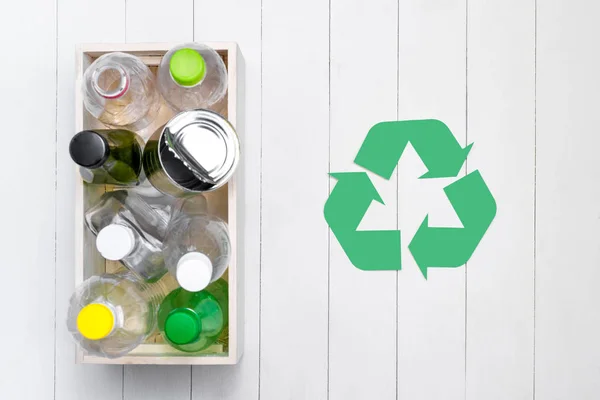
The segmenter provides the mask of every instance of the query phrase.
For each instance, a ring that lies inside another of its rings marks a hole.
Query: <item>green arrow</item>
[[[368,208],[373,200],[383,203],[383,201],[365,172],[348,172],[346,173],[335,173],[329,174],[338,180],[327,201],[324,208],[325,219],[346,254],[354,266],[362,270],[401,270],[400,249],[400,231],[356,231]]]
[[[384,203],[379,194],[366,173],[362,172],[342,172],[340,173],[332,173],[329,175],[338,180],[325,205],[325,213],[326,219],[330,227],[334,227],[338,230],[348,230],[355,231],[358,227],[363,217],[371,203],[374,200],[384,205]]]
[[[355,163],[389,180],[409,141],[429,171],[419,178],[437,178],[457,176],[471,148],[472,144],[463,149],[447,126],[439,120],[413,120],[409,121],[401,121],[381,122],[371,128],[355,159]]]
[[[427,278],[427,267],[456,267],[466,264],[496,215],[496,203],[483,179],[479,171],[475,171],[444,188],[445,192],[464,228],[428,227],[428,217],[427,215],[409,245],[410,250],[423,275]]]

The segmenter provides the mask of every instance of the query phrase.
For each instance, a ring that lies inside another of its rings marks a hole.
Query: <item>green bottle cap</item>
[[[183,86],[193,86],[199,83],[204,77],[206,73],[206,63],[204,59],[196,50],[188,48],[185,48],[175,51],[171,58],[169,67],[173,79],[179,84]]]
[[[164,332],[168,340],[179,345],[188,344],[194,342],[198,337],[200,333],[200,322],[197,315],[192,310],[186,309],[175,309],[170,313],[165,322]]]

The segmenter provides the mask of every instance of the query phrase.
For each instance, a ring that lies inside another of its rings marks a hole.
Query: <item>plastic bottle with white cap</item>
[[[157,318],[156,311],[168,292],[168,288],[161,282],[150,284],[142,282],[130,271],[118,274],[109,274],[91,277],[78,286],[71,298],[67,319],[68,329],[78,344],[90,355],[111,358],[123,356],[135,348],[154,332],[157,325]]]
[[[167,272],[162,251],[164,237],[166,232],[168,221],[168,216],[151,207],[139,196],[131,192],[119,191],[105,193],[97,204],[86,212],[86,222],[91,231],[96,235],[96,246],[98,251],[106,260],[121,261],[126,267],[135,272],[145,280],[151,282],[158,280]]]
[[[230,260],[231,248],[227,223],[219,218],[208,214],[200,214],[190,215],[180,211],[175,217],[171,219],[163,246],[163,252],[166,264],[171,274],[175,277],[182,288],[190,292],[197,292],[202,290],[222,276],[227,268]]]

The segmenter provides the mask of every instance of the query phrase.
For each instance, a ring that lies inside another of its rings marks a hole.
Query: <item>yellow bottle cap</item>
[[[93,303],[82,308],[77,317],[77,327],[82,336],[90,340],[97,340],[102,339],[109,335],[113,329],[115,321],[114,315],[111,309],[103,304]]]

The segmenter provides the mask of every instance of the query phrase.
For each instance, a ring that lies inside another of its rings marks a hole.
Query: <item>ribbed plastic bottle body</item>
[[[152,122],[156,117],[160,108],[161,100],[155,84],[155,77],[147,66],[138,58],[129,54],[118,52],[114,52],[103,55],[93,62],[84,73],[83,82],[84,104],[89,113],[102,122],[110,126],[125,126],[136,130],[144,128]]]
[[[168,227],[168,215],[161,213],[157,213],[143,198],[131,191],[118,190],[104,193],[98,202],[87,210],[85,217],[88,226],[95,235],[113,220],[119,213],[123,218],[136,222],[147,236],[158,242],[162,242]]]
[[[189,218],[195,216],[202,216],[208,214],[208,202],[206,198],[203,194],[195,194],[195,195],[183,198],[176,199],[172,207],[172,210],[170,216],[170,221],[174,223],[176,218]]]
[[[141,232],[134,230],[137,228],[129,224],[124,224],[135,232],[136,242],[135,246],[131,253],[120,260],[127,268],[135,272],[147,282],[155,282],[161,278],[167,271],[165,267],[164,259],[160,245],[156,245],[146,239]],[[128,221],[122,221],[125,223]]]
[[[143,283],[131,272],[115,274],[108,274],[100,276],[93,276],[77,287],[70,300],[67,322],[68,328],[74,338],[82,348],[92,355],[111,358],[123,356],[135,348],[154,332],[157,323],[156,312],[160,304],[166,295],[166,288],[161,283],[149,284]],[[78,319],[83,308],[91,304],[99,304],[107,307],[112,313],[114,317],[114,326],[106,337],[94,340],[85,337],[80,330]]]
[[[180,288],[173,291],[163,300],[158,312],[158,325],[164,339],[172,346],[182,351],[189,352],[196,352],[204,350],[214,344],[222,341],[226,343],[228,334],[228,283],[220,279],[211,284],[202,291],[193,293]],[[176,314],[184,314],[183,319],[175,320],[180,316]]]
[[[199,253],[207,257],[212,265],[212,272],[210,282],[214,282],[224,274],[229,264],[231,253],[231,246],[227,223],[219,218],[206,214],[189,215],[184,213],[180,213],[171,220],[163,246],[163,253],[166,265],[171,274],[177,278],[182,287],[190,290],[180,279],[179,269],[181,265],[180,261],[185,256],[191,253]]]
[[[140,188],[131,189],[130,192],[132,191],[139,195],[145,202],[161,215],[165,221],[169,221],[184,213],[188,215],[193,215],[206,214],[208,211],[208,203],[206,197],[202,194],[197,194],[182,198],[178,198],[163,194],[150,185],[150,188],[144,187],[141,191]]]
[[[160,65],[158,73],[158,88],[163,97],[172,108],[177,111],[182,111],[200,108],[210,108],[214,106],[219,106],[227,91],[227,69],[222,59],[216,51],[209,47],[198,43],[188,43],[171,49],[163,58]],[[197,83],[192,84],[178,83],[172,73],[171,62],[175,53],[182,49],[190,49],[195,51],[200,54],[205,64],[205,70],[203,78]]]
[[[121,258],[117,257],[126,267],[135,272],[148,282],[153,282],[159,279],[167,272],[162,251],[164,238],[168,224],[168,215],[148,205],[141,197],[134,193],[123,191],[106,192],[96,205],[86,211],[85,217],[86,223],[92,232],[100,238],[99,232],[113,224],[127,228],[133,236],[134,245],[132,249]],[[97,245],[101,244],[97,239]]]

